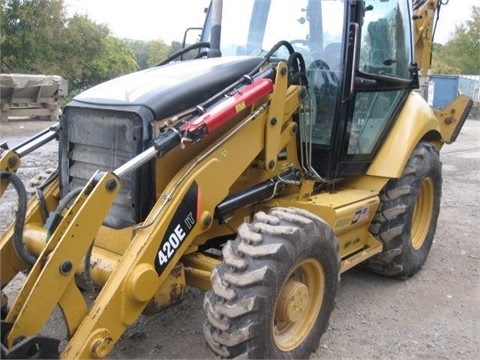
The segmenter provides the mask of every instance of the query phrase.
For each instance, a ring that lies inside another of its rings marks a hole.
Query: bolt
[[[454,122],[452,118],[450,117],[446,117],[444,121],[445,123],[445,124],[449,125],[453,123]]]
[[[283,75],[283,76],[287,74],[287,69],[286,67],[282,67],[280,71],[281,75]]]
[[[72,270],[73,266],[72,262],[68,260],[65,260],[60,266],[59,270],[62,275],[68,275],[68,273]]]
[[[8,163],[10,167],[12,167],[16,165],[17,163],[17,158],[15,156],[11,156],[10,158],[9,156]]]
[[[114,191],[117,186],[117,181],[115,179],[111,179],[107,181],[106,185],[106,189],[109,191]]]
[[[295,123],[294,123],[291,128],[292,133],[295,134],[297,133],[298,129],[298,125]]]
[[[271,160],[270,162],[269,160],[268,167],[270,170],[274,169],[275,165],[275,161],[273,160]]]
[[[211,225],[213,220],[211,215],[209,214],[205,214],[203,217],[203,225],[206,229],[207,228]]]
[[[270,121],[270,125],[273,126],[275,126],[277,124],[277,120],[276,117],[272,117]]]
[[[99,339],[95,340],[91,348],[92,353],[98,358],[101,359],[106,357],[112,348],[113,339],[109,337],[107,338]]]

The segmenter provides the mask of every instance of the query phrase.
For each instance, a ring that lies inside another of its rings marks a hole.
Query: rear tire
[[[317,217],[308,212],[297,209],[276,208],[268,215],[262,212],[256,214],[252,223],[244,223],[239,229],[238,238],[234,241],[228,241],[223,250],[224,261],[212,271],[211,278],[213,289],[205,294],[204,307],[207,317],[204,327],[204,332],[207,343],[211,350],[223,358],[241,357],[252,358],[306,358],[317,349],[321,337],[328,325],[330,315],[333,310],[339,277],[339,267],[338,242],[331,228]]]
[[[434,146],[426,142],[421,142],[417,146],[408,161],[402,175],[399,179],[392,179],[381,192],[381,203],[369,231],[383,243],[383,252],[369,259],[365,264],[368,269],[378,274],[400,278],[407,278],[412,276],[421,269],[427,258],[434,238],[440,207],[442,179],[441,164],[438,153]]]

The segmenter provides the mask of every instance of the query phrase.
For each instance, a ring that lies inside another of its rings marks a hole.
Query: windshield
[[[302,122],[300,133],[302,139],[309,139],[319,146],[332,146],[335,112],[340,103],[341,80],[344,72],[344,54],[346,7],[344,0],[224,0],[221,5],[219,1],[211,7],[217,10],[222,9],[221,24],[220,49],[222,56],[263,56],[277,43],[284,40],[292,44],[295,51],[303,55],[307,67],[308,89],[308,120]],[[219,40],[211,39],[210,30],[219,17],[217,12],[211,10],[208,15],[202,40],[217,44]],[[282,46],[271,58],[289,59],[288,50]],[[218,26],[213,26],[215,30],[211,34],[218,34]]]
[[[277,42],[284,40],[289,41],[305,58],[307,65],[318,59],[327,62],[331,70],[339,70],[341,63],[341,52],[344,35],[344,1],[335,0],[223,0],[221,36],[221,50],[222,56],[236,56],[240,55],[253,56],[265,55]],[[203,41],[209,41],[209,19],[207,19]],[[279,49],[278,58],[289,58],[286,49]]]

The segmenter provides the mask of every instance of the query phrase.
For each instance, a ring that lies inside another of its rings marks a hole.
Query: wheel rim
[[[275,312],[273,324],[273,332],[274,340],[279,349],[283,351],[290,351],[294,349],[303,342],[311,331],[319,314],[324,294],[325,278],[323,268],[317,260],[311,258],[303,261],[294,269],[285,283],[280,292],[275,308]]]
[[[415,250],[419,250],[424,243],[428,233],[433,213],[434,201],[434,185],[431,178],[427,178],[422,181],[417,199],[415,203],[412,220],[411,240],[412,246]]]

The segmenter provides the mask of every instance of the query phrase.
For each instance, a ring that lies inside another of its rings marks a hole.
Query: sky
[[[174,40],[181,41],[185,30],[190,27],[202,27],[205,14],[203,10],[209,4],[209,0],[139,0],[131,1],[109,0],[64,0],[69,15],[76,13],[88,15],[90,19],[101,24],[106,24],[116,37],[143,40],[164,40],[167,44]],[[471,17],[473,5],[479,5],[479,0],[449,0],[447,5],[442,6],[436,32],[435,42],[444,43],[450,39],[456,25],[462,24]]]
[[[116,37],[140,40],[164,40],[168,45],[172,40],[181,41],[186,29],[190,27],[202,27],[205,17],[204,9],[209,5],[210,0],[136,0],[132,1],[118,0],[64,0],[69,16],[75,13],[86,14],[91,19],[100,24],[106,24]]]

